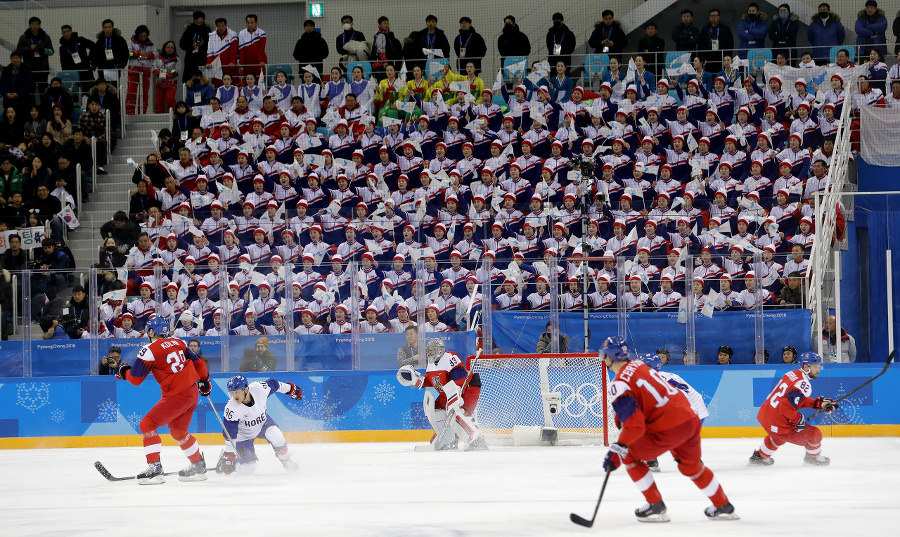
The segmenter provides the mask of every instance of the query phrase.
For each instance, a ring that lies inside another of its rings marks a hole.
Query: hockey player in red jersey
[[[425,376],[419,374],[411,365],[401,367],[397,374],[398,381],[403,385],[419,388],[436,388],[440,396],[435,400],[428,390],[424,396],[423,409],[435,432],[431,441],[435,450],[455,450],[457,446],[457,437],[466,443],[466,451],[483,450],[489,449],[486,442],[473,418],[473,414],[477,403],[481,385],[477,372],[469,378],[462,360],[454,353],[445,351],[445,346],[442,340],[433,337],[426,344],[427,367]],[[451,420],[442,438],[437,437],[445,429],[445,421]]]
[[[117,378],[126,380],[135,385],[140,385],[151,371],[161,388],[162,397],[141,421],[140,425],[148,468],[137,476],[139,484],[159,484],[165,482],[160,459],[161,441],[157,428],[168,424],[171,436],[175,439],[191,463],[178,473],[180,481],[199,481],[207,479],[205,462],[196,439],[188,431],[194,409],[198,401],[198,391],[205,396],[210,393],[210,383],[207,368],[202,359],[190,350],[181,339],[167,337],[169,326],[167,318],[154,317],[147,321],[146,331],[151,342],[142,347],[138,353],[133,368],[124,363],[116,372]]]
[[[701,463],[700,421],[683,392],[668,383],[654,370],[639,360],[631,360],[627,343],[623,337],[615,336],[606,339],[600,353],[608,369],[612,370],[615,376],[609,388],[609,396],[618,421],[622,426],[618,441],[611,445],[603,464],[605,471],[610,472],[624,464],[628,473],[648,502],[634,511],[638,522],[669,522],[666,508],[648,465],[644,461],[654,459],[667,451],[671,452],[681,473],[691,479],[711,500],[713,505],[705,509],[704,514],[712,520],[734,520],[739,518],[711,470]]]
[[[801,368],[786,373],[761,406],[757,416],[767,435],[759,447],[750,458],[750,465],[768,466],[774,464],[772,456],[781,445],[788,443],[804,446],[806,450],[803,464],[815,466],[825,466],[830,464],[830,459],[821,455],[821,447],[822,433],[817,427],[807,424],[805,418],[798,410],[802,408],[820,409],[829,414],[839,407],[833,400],[822,397],[812,399],[810,395],[812,391],[810,380],[817,378],[821,370],[822,359],[817,353],[807,352],[800,355],[798,362]]]

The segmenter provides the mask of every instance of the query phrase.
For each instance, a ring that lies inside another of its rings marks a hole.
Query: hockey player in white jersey
[[[231,377],[227,385],[230,398],[224,409],[226,447],[220,457],[216,467],[217,473],[232,474],[235,470],[240,474],[251,474],[255,471],[258,459],[254,447],[254,439],[265,438],[272,446],[277,457],[287,471],[296,471],[299,467],[297,463],[292,461],[287,442],[280,428],[267,414],[267,398],[274,393],[283,393],[296,400],[302,400],[302,390],[291,382],[281,382],[271,379],[264,382],[249,382],[242,374]]]
[[[701,394],[694,389],[678,375],[674,373],[661,371],[662,362],[658,354],[643,354],[640,359],[652,369],[656,370],[663,379],[669,384],[683,392],[687,398],[692,408],[702,422],[709,414]],[[648,461],[647,464],[653,472],[660,472],[658,460],[654,459],[653,461]]]
[[[473,415],[481,388],[480,379],[476,373],[469,378],[465,366],[459,356],[454,353],[445,351],[445,346],[442,340],[434,338],[428,341],[426,345],[427,368],[424,376],[420,374],[409,364],[398,369],[397,378],[402,385],[418,388],[436,388],[440,394],[435,400],[430,391],[426,391],[423,403],[423,409],[435,433],[431,441],[434,450],[456,450],[460,438],[466,445],[466,451],[484,450],[488,449],[485,439],[474,420]],[[449,418],[450,424],[445,427],[445,423]]]

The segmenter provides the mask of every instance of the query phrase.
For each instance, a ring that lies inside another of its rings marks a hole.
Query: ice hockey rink
[[[288,476],[267,445],[256,446],[261,462],[254,476],[210,474],[206,482],[181,483],[172,475],[163,486],[139,486],[135,481],[107,482],[92,465],[98,459],[116,476],[132,475],[145,467],[142,448],[0,450],[0,468],[4,468],[0,519],[6,536],[93,535],[140,536],[302,535],[455,536],[641,535],[818,536],[841,535],[897,535],[899,467],[894,462],[900,449],[899,438],[824,438],[824,454],[833,460],[830,468],[803,467],[801,447],[786,445],[776,454],[774,467],[747,467],[747,460],[760,439],[715,439],[703,441],[704,461],[715,471],[742,520],[733,522],[711,522],[701,513],[709,501],[678,471],[668,453],[659,459],[663,471],[655,475],[672,520],[669,524],[639,524],[632,513],[644,501],[622,468],[612,475],[594,528],[585,529],[569,522],[570,511],[590,518],[602,482],[604,447],[500,447],[487,452],[414,452],[412,443],[292,444],[301,472]],[[165,471],[179,470],[187,461],[176,447],[165,447],[161,455]],[[221,446],[204,445],[203,450],[210,466],[214,465]]]

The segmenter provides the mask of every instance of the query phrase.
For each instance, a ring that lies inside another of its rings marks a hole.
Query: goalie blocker
[[[466,443],[466,451],[487,449],[487,444],[473,417],[481,387],[478,375],[468,376],[465,366],[459,356],[451,352],[446,352],[443,341],[439,339],[430,339],[426,345],[427,368],[425,375],[421,375],[410,365],[401,367],[397,374],[398,381],[405,386],[420,388],[435,388],[439,394],[436,400],[428,390],[424,394],[423,409],[435,433],[432,438],[430,450],[457,450],[459,439]]]

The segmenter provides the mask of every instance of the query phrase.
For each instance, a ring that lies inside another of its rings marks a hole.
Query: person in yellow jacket
[[[401,90],[401,100],[405,101],[418,99],[424,101],[429,100],[431,86],[429,84],[428,80],[424,77],[422,68],[418,66],[414,66],[412,72],[413,76],[412,80],[407,81],[403,90]]]
[[[439,79],[432,84],[432,88],[439,88],[443,91],[445,96],[456,94],[451,89],[452,82],[462,82],[468,85],[469,91],[476,99],[475,104],[481,104],[481,95],[485,87],[483,79],[475,75],[475,66],[469,61],[466,65],[466,75],[454,74],[448,65],[445,65],[442,70]],[[455,98],[451,101],[447,101],[448,106],[456,103]]]
[[[398,118],[398,114],[395,104],[398,100],[402,100],[401,94],[405,95],[406,86],[397,76],[396,68],[389,64],[385,68],[386,78],[380,81],[375,100],[376,109],[378,109],[377,118],[379,122],[383,115],[390,117]]]

